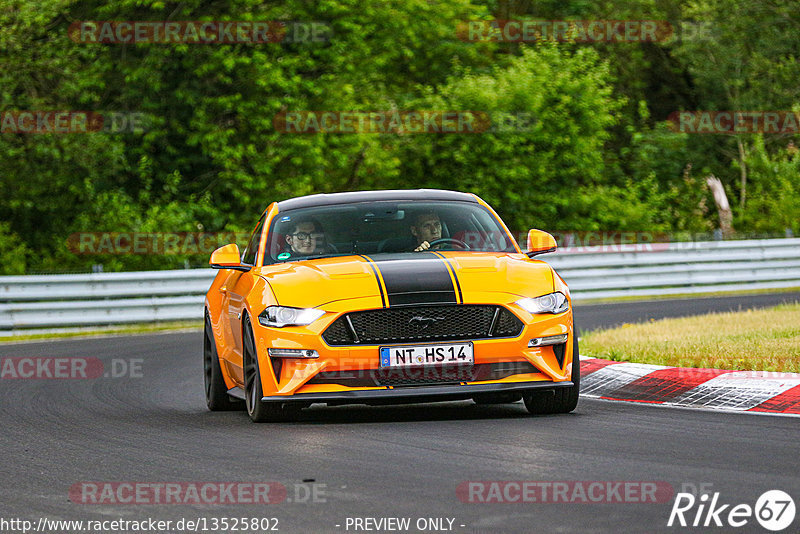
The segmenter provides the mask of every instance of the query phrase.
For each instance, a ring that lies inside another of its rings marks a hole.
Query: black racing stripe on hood
[[[432,252],[443,259],[448,267],[453,277],[458,295],[458,302],[462,303],[464,302],[459,280],[458,279],[457,271],[450,261],[439,252]]]
[[[393,254],[382,257],[371,257],[374,264],[380,272],[385,286],[390,307],[397,306],[439,303],[458,304],[456,290],[447,265],[441,257],[429,252],[418,252],[416,253]]]
[[[360,257],[366,260],[372,270],[376,280],[382,303],[383,308],[387,308],[386,301],[384,294],[384,289],[377,271],[373,260],[369,257],[364,255],[360,255]]]

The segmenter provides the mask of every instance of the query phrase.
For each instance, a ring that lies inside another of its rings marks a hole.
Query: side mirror
[[[526,256],[531,257],[540,254],[553,252],[558,248],[554,237],[550,234],[540,230],[532,229],[528,231],[527,242],[527,249]]]
[[[215,250],[212,254],[209,263],[213,269],[230,269],[242,271],[249,271],[250,267],[242,265],[238,246],[235,244],[229,244]]]

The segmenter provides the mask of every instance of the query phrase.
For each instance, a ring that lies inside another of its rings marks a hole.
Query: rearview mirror
[[[251,267],[242,265],[238,245],[234,244],[229,244],[215,250],[212,254],[209,263],[213,269],[232,269],[242,271],[249,271]]]
[[[527,250],[526,254],[529,258],[539,254],[553,252],[558,248],[554,237],[550,234],[540,230],[532,229],[528,231],[527,242]]]

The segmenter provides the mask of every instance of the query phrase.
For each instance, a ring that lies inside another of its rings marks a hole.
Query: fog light
[[[268,353],[270,357],[279,358],[299,358],[310,359],[319,358],[319,354],[316,350],[300,349],[269,348]]]
[[[538,338],[531,339],[528,344],[528,347],[536,347],[566,343],[569,334],[559,334],[561,335],[550,336]]]

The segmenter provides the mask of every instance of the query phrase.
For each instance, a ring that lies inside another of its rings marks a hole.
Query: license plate
[[[405,367],[435,365],[457,365],[474,363],[473,346],[472,342],[468,343],[400,346],[380,347],[380,368],[395,367]]]

